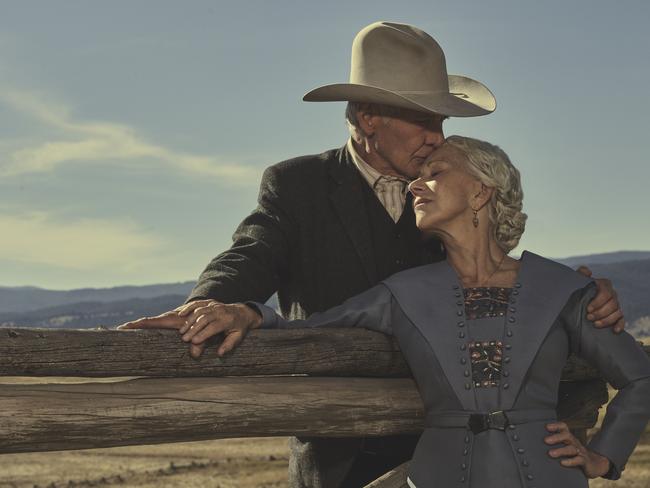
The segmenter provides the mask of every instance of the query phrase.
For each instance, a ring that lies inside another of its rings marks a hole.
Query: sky
[[[497,97],[498,109],[490,116],[445,121],[445,133],[476,137],[502,146],[522,173],[527,229],[515,254],[527,249],[551,258],[623,250],[650,250],[649,200],[650,74],[650,4],[647,0],[443,1],[290,1],[286,0],[178,1],[154,0],[70,1],[0,0],[0,286],[37,286],[55,289],[176,282],[196,279],[211,258],[229,247],[235,226],[254,209],[263,168],[285,159],[342,146],[347,138],[343,103],[305,103],[301,95],[320,85],[348,81],[351,41],[362,27],[379,20],[413,24],[431,34],[444,48],[449,73],[474,77],[487,85]]]

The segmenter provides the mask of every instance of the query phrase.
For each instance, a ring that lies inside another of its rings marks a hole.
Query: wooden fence
[[[423,406],[407,366],[393,338],[365,329],[336,329],[254,330],[230,356],[217,358],[214,347],[208,348],[200,360],[192,359],[175,331],[58,330],[13,328],[0,330],[0,376],[65,376],[116,379],[73,384],[0,384],[0,453],[8,453],[91,448],[240,437],[300,435],[319,436],[369,436],[419,432],[423,426]],[[571,357],[564,368],[558,415],[567,422],[580,434],[596,422],[598,408],[608,400],[606,386],[596,371],[579,359]]]

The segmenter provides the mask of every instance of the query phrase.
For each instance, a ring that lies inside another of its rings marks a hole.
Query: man
[[[417,231],[407,183],[417,177],[424,160],[444,142],[442,123],[447,116],[471,117],[489,114],[497,107],[492,93],[482,84],[467,77],[447,75],[444,55],[438,43],[426,33],[409,25],[379,22],[362,29],[353,41],[350,83],[322,86],[304,96],[305,101],[348,101],[346,116],[352,136],[344,148],[285,161],[268,168],[263,175],[257,209],[240,224],[233,237],[233,247],[213,259],[201,276],[185,306],[162,315],[125,324],[124,328],[176,327],[183,334],[191,327],[211,328],[226,319],[246,325],[259,323],[259,316],[245,305],[223,305],[248,301],[264,302],[277,290],[282,315],[295,320],[329,308],[369,288],[395,272],[442,259],[445,255],[437,240],[425,238]],[[393,436],[382,438],[354,439],[292,438],[289,474],[291,488],[361,487],[411,457],[418,436]],[[615,296],[608,282],[599,282],[600,292],[592,304],[595,318],[621,329],[624,321]],[[223,355],[243,339],[244,328],[229,330],[217,353]],[[193,356],[201,355],[204,345],[199,333],[190,345]]]

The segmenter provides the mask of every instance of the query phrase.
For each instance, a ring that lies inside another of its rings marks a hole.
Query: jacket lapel
[[[504,342],[507,348],[504,355],[512,358],[503,370],[508,372],[508,377],[501,378],[501,407],[505,410],[513,407],[535,357],[551,328],[573,291],[587,285],[590,280],[565,266],[524,250],[518,280],[512,293],[506,320]],[[502,388],[507,384],[508,388]]]
[[[476,410],[476,404],[470,377],[464,376],[470,367],[464,313],[464,302],[461,288],[455,272],[445,260],[434,264],[423,266],[394,275],[384,281],[399,304],[405,314],[426,339],[460,403],[465,410]]]
[[[339,160],[330,167],[330,174],[334,181],[329,198],[361,262],[366,275],[371,285],[377,284],[377,272],[373,248],[371,240],[371,231],[364,200],[362,184],[365,184],[351,160],[349,153],[345,147],[340,152]]]

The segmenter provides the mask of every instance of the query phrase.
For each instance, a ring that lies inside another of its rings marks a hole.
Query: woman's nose
[[[408,190],[415,196],[422,189],[420,185],[421,185],[421,180],[422,179],[418,178],[409,183],[408,186]]]

